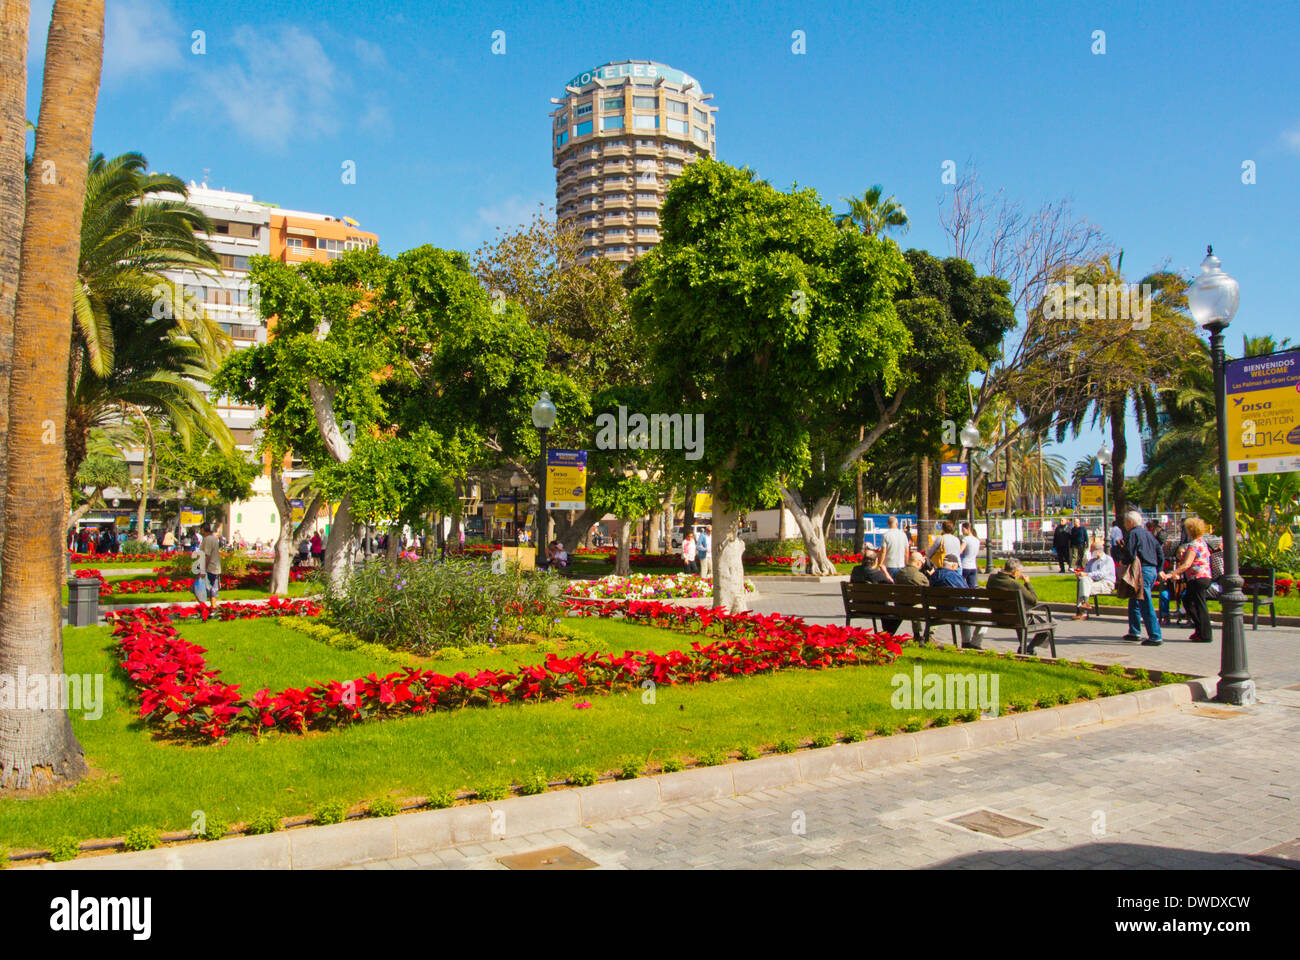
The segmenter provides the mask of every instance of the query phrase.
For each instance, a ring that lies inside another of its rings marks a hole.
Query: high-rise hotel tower
[[[669,66],[651,61],[632,60],[612,62],[578,74],[566,84],[563,98],[553,98],[552,127],[553,162],[556,169],[556,211],[560,222],[577,222],[584,236],[583,260],[597,256],[626,263],[649,251],[659,240],[659,210],[669,186],[689,162],[703,156],[716,157],[715,109],[694,78]]]

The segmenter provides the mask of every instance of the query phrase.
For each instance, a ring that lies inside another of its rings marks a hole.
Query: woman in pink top
[[[1160,576],[1166,579],[1184,578],[1183,605],[1193,626],[1191,642],[1212,642],[1212,625],[1209,614],[1207,596],[1212,580],[1210,563],[1211,551],[1204,538],[1210,528],[1202,519],[1194,517],[1183,521],[1188,539],[1173,570]]]
[[[699,571],[696,565],[696,543],[693,531],[688,531],[681,545],[681,551],[685,567],[685,572],[690,573],[695,573]]]

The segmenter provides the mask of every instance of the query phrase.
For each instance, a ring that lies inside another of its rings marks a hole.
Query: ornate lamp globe
[[[1112,452],[1111,447],[1107,444],[1103,444],[1096,454],[1098,463],[1104,467],[1109,466],[1112,460]]]
[[[978,429],[969,419],[960,434],[960,440],[963,447],[967,449],[973,449],[979,444],[980,438],[980,433]]]
[[[531,415],[534,426],[540,430],[550,430],[554,425],[557,418],[557,411],[547,391],[542,391],[539,398],[532,408]]]
[[[1212,247],[1207,246],[1207,255],[1201,264],[1201,273],[1188,289],[1188,305],[1195,321],[1200,327],[1221,329],[1229,325],[1238,309],[1239,301],[1239,284],[1221,269],[1221,262],[1212,252]]]

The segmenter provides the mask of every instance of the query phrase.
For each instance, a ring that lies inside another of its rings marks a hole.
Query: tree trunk
[[[683,539],[686,531],[692,530],[695,523],[695,503],[697,491],[694,487],[688,487],[686,491],[686,498],[683,509]],[[668,536],[670,549],[671,547],[671,529]]]
[[[27,190],[19,279],[16,295],[8,428],[9,455],[6,473],[6,526],[0,586],[0,675],[15,676],[20,670],[53,688],[64,672],[59,578],[65,553],[66,490],[65,442],[67,386],[72,330],[72,300],[77,270],[87,169],[103,53],[104,0],[55,0],[48,37],[39,118],[30,183]],[[84,753],[73,732],[69,711],[40,705],[0,711],[0,788],[27,789],[77,781],[88,772]],[[5,5],[4,26],[8,37],[19,7]]]
[[[136,539],[143,541],[145,537],[145,521],[147,510],[147,502],[149,490],[149,449],[146,443],[142,449],[142,457],[140,487],[140,498],[137,509]]]
[[[14,342],[14,318],[19,272],[25,193],[26,96],[29,0],[0,0],[0,544],[3,540],[5,526],[4,507],[5,484],[3,480],[9,416],[7,400]]]
[[[823,497],[816,501],[810,512],[805,506],[801,494],[782,485],[780,489],[784,507],[789,509],[794,518],[804,543],[804,549],[809,561],[809,573],[818,576],[833,576],[837,572],[828,557],[824,532],[824,518],[833,498],[829,496]]]
[[[631,575],[630,564],[631,533],[633,520],[620,518],[617,522],[617,547],[614,570],[614,575],[626,577]]]
[[[401,551],[400,546],[400,541],[403,527],[399,524],[395,524],[389,527],[385,560],[390,569],[395,568],[398,559]]]
[[[933,519],[931,515],[930,484],[930,460],[928,456],[923,456],[918,459],[917,474],[917,513],[918,523],[916,549],[924,555],[929,557],[929,547],[933,525]]]
[[[1127,502],[1125,494],[1125,467],[1127,456],[1127,442],[1125,418],[1125,402],[1111,402],[1109,415],[1112,445],[1111,482],[1112,486],[1111,499],[1115,517],[1122,517],[1127,508]]]
[[[784,501],[778,502],[778,524],[777,537],[778,543],[785,541],[788,537],[788,533],[786,513]]]
[[[579,543],[589,536],[594,525],[600,518],[602,512],[594,508],[589,507],[581,512],[567,511],[563,520],[557,517],[556,527],[554,539],[559,539],[567,554],[572,555]]]
[[[345,495],[340,501],[331,530],[324,560],[324,564],[330,588],[340,588],[349,575],[355,562],[356,547],[350,495]]]
[[[292,510],[283,482],[281,458],[274,457],[271,472],[271,492],[279,519],[279,529],[275,544],[270,593],[274,595],[287,595],[293,555],[293,531]]]
[[[854,539],[851,552],[861,553],[864,545],[865,529],[863,516],[864,512],[864,484],[861,460],[854,464],[855,484],[854,511]],[[865,427],[859,427],[859,439],[860,443],[865,438]]]
[[[745,544],[740,535],[741,526],[740,514],[722,499],[715,490],[712,513],[713,606],[736,614],[748,610],[744,587],[743,557]]]

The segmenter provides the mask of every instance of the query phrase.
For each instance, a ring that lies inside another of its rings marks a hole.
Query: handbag
[[[1140,560],[1136,559],[1126,566],[1116,583],[1115,594],[1119,599],[1142,599],[1145,595],[1145,585],[1142,578],[1142,566]]]

